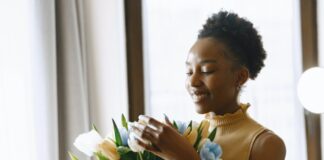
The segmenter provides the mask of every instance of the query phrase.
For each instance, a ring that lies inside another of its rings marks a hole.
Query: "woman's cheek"
[[[190,88],[189,77],[187,77],[185,81],[185,87],[188,93],[190,92],[189,89]]]

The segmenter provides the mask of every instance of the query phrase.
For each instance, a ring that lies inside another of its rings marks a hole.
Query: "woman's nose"
[[[198,87],[202,85],[202,82],[199,74],[197,73],[192,73],[189,78],[189,82],[190,86],[194,87]]]

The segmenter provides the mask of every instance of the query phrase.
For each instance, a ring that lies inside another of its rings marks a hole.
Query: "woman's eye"
[[[202,71],[201,73],[206,75],[211,74],[215,71]]]
[[[192,75],[192,72],[187,72],[185,73],[189,76]]]

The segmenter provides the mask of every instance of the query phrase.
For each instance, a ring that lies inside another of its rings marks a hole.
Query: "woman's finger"
[[[161,151],[153,144],[151,143],[146,143],[141,140],[137,138],[135,138],[137,144],[141,146],[146,150],[148,151],[157,153]]]
[[[164,114],[164,117],[166,124],[172,127],[173,127],[172,123],[171,122],[167,116],[168,115]]]
[[[139,117],[139,121],[140,120],[144,122],[150,126],[155,127],[153,128],[159,129],[164,126],[163,125],[162,123],[161,123],[157,120],[151,117],[143,115],[140,115]]]
[[[157,137],[156,139],[158,133],[156,133],[156,131],[148,126],[146,126],[142,124],[135,122],[131,127],[132,131],[139,137],[145,140],[153,142],[153,143],[157,141]]]

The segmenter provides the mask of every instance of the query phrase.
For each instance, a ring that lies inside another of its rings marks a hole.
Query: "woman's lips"
[[[208,96],[208,94],[206,93],[200,93],[198,94],[192,94],[192,98],[195,103],[198,103],[204,101]]]

